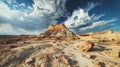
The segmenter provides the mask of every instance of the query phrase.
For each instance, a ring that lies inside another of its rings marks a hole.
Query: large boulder
[[[94,44],[91,42],[85,41],[83,42],[79,45],[77,47],[78,50],[82,51],[86,51],[86,52],[90,50],[94,47]]]

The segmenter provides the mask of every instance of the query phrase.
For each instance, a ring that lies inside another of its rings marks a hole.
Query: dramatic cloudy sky
[[[26,34],[39,34],[47,29],[47,27],[51,24],[57,24],[64,23],[68,28],[77,33],[82,33],[95,32],[105,30],[113,30],[120,31],[120,0],[0,0],[0,35],[5,35]]]

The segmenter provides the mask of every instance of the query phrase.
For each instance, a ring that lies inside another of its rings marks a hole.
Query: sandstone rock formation
[[[51,25],[49,26],[47,31],[45,31],[45,33],[40,34],[44,37],[56,36],[57,37],[73,37],[77,35],[71,31],[63,24],[58,24],[56,25]]]
[[[94,44],[90,42],[84,41],[85,42],[81,42],[83,43],[79,45],[78,44],[77,49],[83,51],[87,51],[91,50],[94,46]]]

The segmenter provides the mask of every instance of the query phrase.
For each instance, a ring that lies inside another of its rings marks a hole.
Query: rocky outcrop
[[[94,44],[90,42],[84,41],[85,42],[81,42],[83,43],[77,46],[78,51],[79,50],[82,51],[86,51],[86,52],[90,50],[94,47]]]
[[[59,57],[53,60],[53,64],[52,67],[71,67],[70,63],[67,57],[63,55],[64,56],[59,56]]]
[[[51,25],[47,28],[49,29],[40,35],[44,37],[50,37],[52,36],[55,37],[53,36],[58,37],[73,37],[77,35],[71,31],[63,24],[58,24],[56,25]]]
[[[66,26],[64,24],[60,24],[54,25],[51,24],[48,28],[49,31],[59,30],[66,29]]]
[[[19,67],[23,66],[21,67],[71,67],[70,63],[69,62],[69,61],[66,56],[62,55],[63,56],[53,57],[55,56],[50,56],[44,55],[46,56],[41,57],[41,55],[33,58],[29,58],[24,61],[19,65],[17,66]]]

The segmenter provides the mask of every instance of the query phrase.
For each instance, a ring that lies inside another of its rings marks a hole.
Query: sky
[[[120,6],[120,0],[0,0],[0,35],[18,35],[25,34],[38,35],[46,30],[50,24],[57,24],[64,23],[68,28],[74,32],[79,34],[92,32],[96,32],[106,30],[111,30],[120,31]]]

